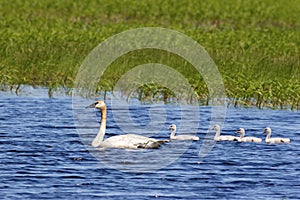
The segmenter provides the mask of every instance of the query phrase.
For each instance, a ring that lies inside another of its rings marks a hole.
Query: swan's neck
[[[244,138],[245,133],[241,132],[243,133],[240,133],[240,139]]]
[[[171,136],[170,134],[170,139],[174,139],[175,138],[176,130],[177,129],[172,129]]]
[[[215,139],[219,137],[220,137],[220,129],[218,129],[216,130]]]
[[[271,135],[271,132],[267,132],[266,140],[269,140]]]
[[[92,143],[93,148],[94,147],[96,147],[100,146],[103,140],[106,130],[106,107],[102,109],[101,108],[101,113],[102,113],[100,126],[97,136],[95,137]]]

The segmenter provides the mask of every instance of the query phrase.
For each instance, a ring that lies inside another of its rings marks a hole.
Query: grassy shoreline
[[[139,2],[133,1],[94,1],[86,4],[79,1],[49,1],[1,1],[0,6],[0,59],[0,84],[3,90],[8,87],[15,90],[21,85],[48,86],[50,92],[58,88],[72,88],[76,75],[81,63],[92,49],[107,38],[113,35],[129,29],[148,26],[169,28],[183,33],[194,39],[206,49],[218,67],[223,79],[227,95],[231,100],[231,105],[236,105],[264,107],[300,109],[300,3],[296,0],[287,2],[282,0],[276,2],[269,0],[261,1],[257,0],[249,1],[230,0],[225,3],[221,1],[164,1],[160,0]],[[136,52],[123,56],[115,61],[106,73],[105,77],[99,84],[98,90],[109,91],[124,72],[139,64],[151,62],[157,62],[171,66],[185,75],[201,99],[209,98],[204,81],[196,77],[192,66],[175,56],[157,51],[150,52],[146,50]],[[146,85],[141,91],[156,90]]]

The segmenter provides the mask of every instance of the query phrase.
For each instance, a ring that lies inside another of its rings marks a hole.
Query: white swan
[[[191,135],[181,135],[175,136],[176,132],[176,128],[177,129],[175,124],[171,124],[167,129],[169,130],[173,130],[172,131],[170,135],[170,139],[173,140],[199,140],[199,137]]]
[[[290,138],[270,138],[271,134],[271,129],[270,127],[266,127],[264,130],[263,134],[266,133],[267,133],[267,135],[265,139],[265,142],[270,143],[290,143]]]
[[[261,138],[253,137],[243,137],[245,136],[245,132],[244,128],[240,128],[235,132],[239,134],[240,134],[240,138],[237,140],[240,142],[262,142],[262,139]]]
[[[220,136],[221,129],[219,125],[215,125],[211,127],[210,130],[216,130],[216,133],[214,139],[216,141],[238,141],[239,137],[233,136],[228,135]]]
[[[133,134],[129,134],[116,136],[111,137],[104,140],[103,141],[106,130],[106,116],[107,112],[106,109],[106,105],[103,101],[99,100],[89,106],[86,107],[89,108],[96,108],[100,110],[102,115],[101,117],[101,121],[99,130],[97,135],[92,142],[92,146],[94,147],[113,148],[125,148],[129,149],[146,148],[158,148],[163,144],[169,140],[158,140],[138,135]]]

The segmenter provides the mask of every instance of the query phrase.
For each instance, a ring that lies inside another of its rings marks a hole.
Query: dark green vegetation
[[[37,86],[47,86],[51,90],[59,88],[71,88],[81,63],[91,50],[105,39],[117,33],[133,28],[150,26],[170,28],[182,32],[199,42],[208,52],[216,63],[223,78],[227,94],[233,105],[241,105],[278,108],[285,107],[296,109],[300,109],[300,0],[287,1],[281,0],[262,0],[245,1],[239,0],[217,1],[206,0],[198,1],[165,1],[161,0],[131,1],[111,1],[104,0],[97,2],[84,3],[78,0],[58,1],[14,1],[2,0],[0,4],[0,81],[3,90],[9,88],[16,91],[20,85],[27,84]],[[185,75],[195,89],[201,99],[208,99],[208,94],[205,84],[199,77],[191,65],[174,55],[154,50],[145,50],[129,53],[116,60],[108,70],[99,85],[99,90],[110,90],[122,74],[136,65],[152,62],[156,62],[170,65]],[[143,91],[156,89],[152,84],[144,87]]]

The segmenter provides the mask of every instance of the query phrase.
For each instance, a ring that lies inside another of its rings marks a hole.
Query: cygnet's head
[[[94,108],[101,109],[101,110],[106,108],[106,105],[104,101],[100,100],[99,100],[94,103],[86,107],[87,108]]]
[[[215,125],[211,127],[210,130],[217,130],[215,131],[220,130],[220,126],[219,125]]]
[[[174,124],[172,124],[166,129],[171,130],[175,130],[176,132],[176,125]]]
[[[245,134],[245,132],[244,128],[239,128],[236,132],[236,133],[241,134]]]
[[[271,133],[271,128],[270,127],[266,127],[264,130],[263,134],[265,133],[269,134],[267,133]]]

